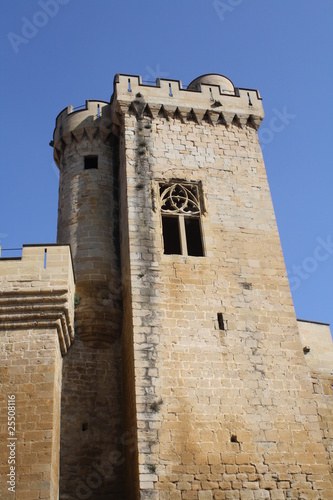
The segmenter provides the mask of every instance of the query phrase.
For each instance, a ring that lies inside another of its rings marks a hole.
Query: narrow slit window
[[[97,104],[97,117],[100,117],[100,104]]]
[[[85,170],[92,169],[98,169],[98,157],[99,156],[95,155],[84,156],[84,168]]]
[[[225,327],[223,318],[223,314],[220,312],[221,313],[217,313],[217,317],[219,329],[223,331],[225,330]]]
[[[47,261],[47,250],[45,247],[44,252],[44,269],[46,269]]]
[[[172,97],[173,97],[172,91],[172,87],[170,82],[169,85],[169,96]]]

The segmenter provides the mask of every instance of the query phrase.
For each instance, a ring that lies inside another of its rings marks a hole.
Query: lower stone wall
[[[158,453],[155,459],[155,472],[149,476],[151,483],[141,498],[201,500],[244,499],[264,498],[278,500],[287,498],[320,499],[330,500],[332,491],[326,455],[318,422],[316,404],[313,397],[310,374],[305,364],[295,322],[288,310],[284,312],[265,311],[264,291],[240,290],[233,295],[246,303],[238,308],[236,300],[226,308],[208,298],[209,282],[215,283],[209,266],[189,258],[184,263],[182,258],[164,257],[163,269],[165,286],[163,295],[166,316],[160,334],[158,362],[156,366],[160,380],[160,395],[162,403],[155,415],[144,414],[148,425],[158,428]],[[327,408],[321,394],[317,409],[322,418],[322,426],[328,430]],[[216,318],[218,309],[223,312],[225,330],[219,329]],[[243,319],[256,316],[258,321],[244,328]],[[191,294],[198,296],[196,302],[189,300]]]
[[[60,469],[60,499],[108,499],[112,498],[123,499],[123,468],[124,460],[122,448],[123,425],[122,412],[121,383],[121,349],[120,338],[112,344],[106,344],[93,348],[76,338],[75,342],[70,351],[64,359],[61,411],[61,446]]]
[[[323,441],[327,454],[328,461],[331,467],[333,477],[333,396],[332,398],[333,390],[333,375],[312,373],[312,378],[314,393],[314,399],[316,402],[319,421]]]
[[[59,490],[59,435],[61,374],[62,362],[57,331],[50,329],[48,330],[13,330],[1,331],[1,364],[0,371],[1,389],[0,402],[1,406],[0,439],[1,452],[0,457],[0,497],[5,500],[15,498],[19,500],[57,499]],[[15,396],[15,432],[12,440],[8,440],[9,432],[7,418],[7,405],[9,396]],[[9,463],[10,457],[15,460],[15,493],[8,491],[8,485]],[[8,443],[16,443],[12,448],[7,447]]]
[[[322,438],[326,451],[328,460],[333,474],[333,371],[333,345],[330,327],[328,324],[308,321],[298,319],[298,327],[305,357],[312,378],[313,398],[316,404],[320,427],[322,434]]]
[[[133,357],[133,331],[131,309],[131,300],[129,290],[124,293],[124,313],[123,336],[123,393],[124,415],[124,432],[122,437],[124,458],[125,475],[124,496],[127,500],[137,500],[139,496],[138,457],[137,429],[136,408],[136,398],[141,396],[135,394],[134,358]]]
[[[0,362],[1,400],[0,473],[1,477],[0,498],[13,498],[13,492],[9,492],[7,482],[10,465],[15,466],[15,498],[24,500],[45,499],[57,499],[59,491],[60,404],[62,371],[62,357],[69,349],[73,340],[74,282],[70,250],[68,246],[48,245],[31,245],[23,247],[21,258],[0,259]],[[8,424],[7,417],[11,416],[16,425],[14,430]],[[16,403],[12,409],[7,408],[9,398]],[[15,461],[11,462],[10,452],[15,454]]]

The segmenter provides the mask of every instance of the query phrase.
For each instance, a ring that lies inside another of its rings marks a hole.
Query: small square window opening
[[[95,155],[84,156],[84,168],[85,170],[90,169],[98,169],[98,157],[99,156]]]

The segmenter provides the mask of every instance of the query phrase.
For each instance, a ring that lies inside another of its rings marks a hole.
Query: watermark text
[[[8,32],[7,37],[15,53],[18,53],[21,45],[26,45],[33,38],[37,35],[40,29],[45,27],[48,23],[50,18],[54,18],[58,14],[60,6],[68,4],[71,0],[39,0],[38,4],[41,10],[37,10],[30,18],[25,17],[21,17],[22,25],[20,33]]]
[[[258,135],[260,142],[262,151],[267,144],[271,143],[274,139],[276,134],[282,132],[291,121],[296,118],[296,115],[288,112],[285,105],[281,111],[276,108],[272,110],[274,116],[270,119],[267,127],[263,127],[259,129]]]
[[[225,19],[225,16],[235,10],[235,8],[242,4],[244,0],[224,0],[226,1],[218,0],[214,0],[213,2],[213,6],[218,16],[222,23]]]
[[[312,256],[309,256],[303,259],[302,263],[299,265],[293,265],[290,272],[287,270],[291,291],[296,291],[304,280],[307,280],[318,268],[321,262],[326,261],[333,253],[333,241],[330,235],[324,239],[319,236],[316,240],[318,244],[315,248]]]
[[[7,442],[8,454],[8,458],[9,472],[7,473],[7,477],[8,491],[15,493],[16,481],[16,441],[17,439],[15,435],[16,431],[16,404],[15,395],[8,395],[7,409],[8,421],[8,435]]]

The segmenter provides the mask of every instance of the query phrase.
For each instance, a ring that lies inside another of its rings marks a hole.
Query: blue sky
[[[25,243],[47,243],[56,241],[58,177],[49,146],[57,114],[69,104],[80,106],[88,99],[109,100],[112,93],[113,76],[117,73],[141,74],[144,79],[154,81],[156,77],[179,79],[186,85],[197,76],[207,73],[220,73],[230,78],[237,87],[258,88],[262,96],[266,117],[260,132],[265,162],[296,311],[297,317],[333,324],[333,199],[332,195],[333,175],[332,165],[333,11],[333,0],[281,0],[274,2],[263,0],[168,0],[126,0],[17,0],[0,4],[1,82],[0,243],[4,248],[19,248]],[[3,252],[2,256],[11,256],[14,252]]]

